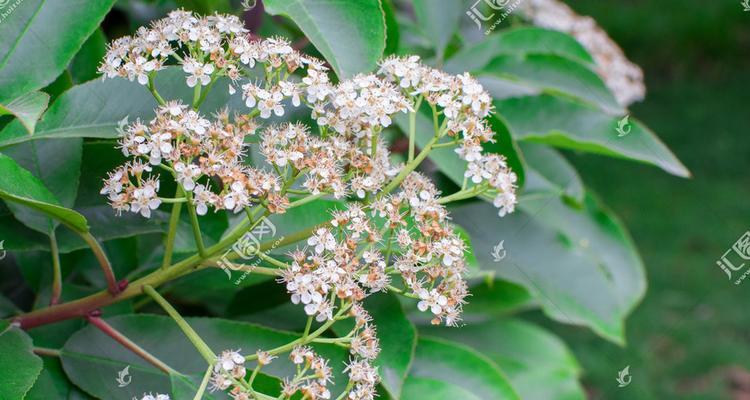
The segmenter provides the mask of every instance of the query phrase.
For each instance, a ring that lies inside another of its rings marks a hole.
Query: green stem
[[[209,365],[204,375],[200,385],[193,399],[194,400],[199,400],[203,399],[203,395],[206,389],[208,382],[210,379],[212,372],[213,366]]]
[[[434,136],[427,144],[415,159],[405,165],[398,175],[393,179],[379,195],[382,196],[388,194],[401,184],[401,183],[427,156],[432,149],[432,147],[437,141],[439,139],[438,136]]]
[[[162,268],[166,268],[171,264],[174,245],[177,230],[177,226],[179,222],[182,205],[181,203],[175,203],[172,207],[169,225],[169,228],[166,240],[165,251],[162,263]],[[178,186],[177,193],[179,196],[181,190]]]
[[[192,229],[199,255],[203,258],[207,258],[207,255],[202,236],[199,223],[195,209],[191,192],[186,192],[185,194],[188,200],[187,207],[190,218]]]
[[[301,337],[289,343],[267,351],[268,354],[275,355],[286,352],[298,345],[303,345],[311,342],[331,327],[338,320],[337,318],[347,312],[351,305],[347,305],[342,307],[340,311],[331,320],[327,321],[319,328],[305,337]],[[246,361],[251,361],[257,359],[257,354],[253,354],[245,357]]]
[[[50,301],[50,305],[58,305],[62,290],[62,281],[60,260],[57,240],[54,229],[50,234],[50,245],[53,268],[53,276],[52,289]]]
[[[199,106],[199,103],[201,95],[202,86],[200,82],[197,82],[195,87],[194,89],[194,93],[192,105],[193,110],[197,110]]]
[[[249,385],[252,389],[252,385],[258,373],[262,366],[261,363],[257,363],[257,364],[252,373],[248,381],[248,387]]]
[[[108,287],[109,292],[113,295],[117,295],[120,291],[111,265],[103,249],[98,242],[89,232],[83,233],[78,233],[89,246],[93,252],[104,274]]]
[[[206,90],[205,90],[201,93],[197,103],[196,102],[193,107],[196,111],[197,110],[205,100],[207,96],[218,77],[218,73],[217,73],[212,76],[210,83],[207,85]]]
[[[422,102],[423,98],[421,95],[415,104],[414,110],[409,116],[409,141],[408,158],[408,162],[413,161],[415,153],[416,143],[416,117]]]
[[[171,204],[179,204],[187,202],[187,198],[182,197],[180,198],[164,198],[160,197],[159,199],[162,203]]]
[[[315,195],[305,197],[299,200],[290,203],[287,209],[298,207],[316,200],[328,194],[329,193],[322,192]]]
[[[45,356],[56,357],[60,357],[61,355],[61,350],[41,347],[33,347],[33,352],[38,355]]]
[[[143,292],[153,298],[167,313],[178,325],[183,332],[210,366],[216,361],[216,357],[214,353],[202,339],[172,306],[162,296],[158,294],[154,288],[149,285],[143,285]]]
[[[153,96],[157,101],[159,105],[164,105],[165,103],[164,99],[162,98],[156,89],[154,84],[154,80],[155,72],[149,74],[147,87]]]
[[[353,381],[349,381],[346,387],[342,393],[335,399],[337,400],[341,400],[345,399],[346,396],[353,387],[354,386],[354,382]]]
[[[441,198],[436,201],[440,204],[444,204],[455,201],[462,200],[474,197],[480,194],[486,190],[486,185],[479,185],[473,187],[469,189],[463,190]]]
[[[313,319],[312,315],[311,317],[310,315],[307,320],[306,324],[302,338],[305,340],[309,334],[311,327]]]
[[[198,253],[176,263],[165,269],[159,269],[133,282],[122,291],[117,297],[106,291],[102,291],[73,301],[33,311],[14,317],[13,321],[20,324],[23,329],[29,329],[39,326],[78,317],[84,317],[92,311],[142,294],[144,285],[158,286],[201,268],[201,264],[208,258],[214,256],[237,241],[244,233],[254,228],[257,223],[252,224],[245,219],[229,233],[223,240],[207,249],[208,257],[203,259]],[[261,251],[266,250],[274,246],[285,246],[307,238],[311,235],[318,226],[316,225],[286,236],[282,240],[263,243],[260,247]],[[255,211],[259,211],[263,208],[259,207]],[[267,210],[264,215],[268,216]]]

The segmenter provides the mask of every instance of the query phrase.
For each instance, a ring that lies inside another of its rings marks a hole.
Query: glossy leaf
[[[564,33],[557,31],[534,27],[519,27],[488,36],[477,44],[465,48],[453,55],[445,66],[445,70],[451,73],[476,72],[485,68],[487,64],[500,55],[515,55],[524,56],[530,54],[551,54],[566,58],[593,67],[594,63],[592,58],[576,39]]]
[[[462,1],[448,1],[437,3],[433,1],[425,0],[413,0],[412,2],[418,25],[423,34],[432,45],[439,60],[442,60],[445,53],[445,48],[452,37],[459,27],[460,20],[464,15],[465,7]]]
[[[91,81],[68,90],[51,106],[37,126],[35,134],[28,136],[18,121],[13,121],[0,132],[0,148],[13,144],[33,140],[52,137],[63,138],[69,137],[116,138],[118,124],[127,117],[129,121],[134,121],[138,118],[149,121],[153,116],[157,103],[147,89],[136,82],[130,82],[124,79],[108,79]],[[160,72],[154,83],[164,99],[180,99],[189,104],[192,98],[192,90],[185,85],[185,74],[178,68],[172,67]],[[233,96],[227,94],[225,80],[219,80],[201,107],[201,113],[208,114],[225,106],[236,110],[241,104],[241,95],[238,93]]]
[[[447,400],[456,394],[469,393],[478,399],[491,399],[495,400],[514,399],[520,399],[503,372],[491,361],[481,354],[465,346],[456,343],[434,338],[420,337],[418,341],[414,360],[406,383],[402,400],[420,400],[427,397]],[[435,387],[427,393],[415,390],[414,385],[421,387]],[[443,382],[437,385],[425,385],[423,379]]]
[[[80,214],[73,210],[61,206],[59,202],[40,180],[35,177],[28,171],[22,168],[13,159],[0,153],[0,168],[3,172],[0,176],[0,197],[7,202],[13,202],[34,209],[60,221],[80,232],[88,232],[87,220]]]
[[[558,152],[544,145],[528,142],[521,142],[520,147],[523,153],[527,178],[527,183],[524,189],[524,196],[545,195],[566,195],[581,204],[585,194],[583,184],[578,173],[570,163]]]
[[[106,319],[109,324],[181,374],[182,376],[169,376],[147,363],[131,352],[118,345],[109,337],[90,325],[75,333],[63,347],[61,357],[66,374],[75,384],[96,397],[118,400],[129,400],[134,396],[140,396],[144,392],[172,393],[175,384],[190,386],[202,377],[207,367],[206,363],[173,321],[166,316],[148,315],[128,315]],[[243,354],[251,354],[260,348],[265,350],[285,344],[299,337],[295,334],[266,328],[247,323],[205,318],[187,318],[186,320],[216,353],[226,349],[242,349]],[[348,358],[346,350],[330,345],[313,345],[317,352],[330,360],[330,366],[340,372]],[[277,378],[294,375],[294,365],[285,360],[279,359],[263,369],[266,373]],[[118,372],[129,365],[133,383],[120,389],[114,379]],[[346,383],[346,378],[337,372],[331,392],[340,392]],[[226,398],[217,391],[212,398]],[[247,365],[252,369],[252,362]]]
[[[72,209],[76,198],[81,167],[82,145],[82,138],[68,138],[42,141],[35,141],[23,143],[3,149],[3,153],[13,158],[21,166],[36,176],[64,207]],[[17,219],[32,228],[49,235],[57,226],[58,222],[22,206],[12,206],[10,207]]]
[[[627,135],[621,137],[616,129],[620,118],[608,115],[590,106],[554,95],[541,95],[541,96],[514,98],[494,102],[498,112],[508,123],[511,133],[516,140],[532,141],[560,147],[635,160],[660,167],[667,172],[682,177],[689,177],[690,173],[687,169],[653,132],[632,117],[629,125],[631,129]]]
[[[38,378],[23,400],[68,399],[70,393],[73,388],[71,383],[67,379],[62,369],[61,363],[58,359],[50,357],[43,357],[44,366]]]
[[[37,379],[42,369],[42,359],[33,353],[32,341],[27,334],[17,327],[10,325],[8,321],[0,321],[0,399],[22,399]]]
[[[465,400],[484,400],[472,392],[459,386],[455,385],[436,379],[413,377],[409,377],[404,386],[402,399],[423,399],[428,393],[431,400],[454,400],[458,399]]]
[[[38,0],[21,0],[0,25],[0,35],[3,39],[0,43],[0,85],[3,89],[2,98],[15,98],[26,93],[39,89],[54,81],[66,67],[85,41],[99,25],[113,4],[114,0],[89,1],[85,0],[52,1]]]
[[[429,327],[420,328],[425,334],[438,336],[467,345],[487,356],[506,372],[511,383],[523,400],[582,400],[586,398],[578,379],[581,369],[571,352],[559,338],[533,324],[517,319],[497,319],[484,322],[474,322],[455,329],[445,329],[438,327]]]
[[[522,202],[518,211],[501,219],[497,217],[496,210],[489,204],[479,202],[451,208],[453,218],[471,234],[476,256],[484,269],[493,269],[498,276],[521,285],[537,299],[546,313],[558,321],[588,326],[607,339],[620,343],[624,342],[623,331],[624,319],[643,296],[645,289],[645,278],[642,263],[622,224],[590,197],[586,198],[583,209],[575,209],[564,203],[559,196],[551,195],[546,197],[531,198]],[[492,256],[493,248],[502,239],[508,255],[497,263]]]
[[[98,78],[99,74],[97,70],[106,53],[107,38],[100,27],[92,34],[82,46],[71,62],[69,69],[72,80],[77,84],[89,81]]]
[[[0,115],[11,114],[17,118],[29,134],[33,134],[38,120],[47,107],[50,97],[48,94],[41,92],[31,92],[15,99],[5,102],[0,102]]]
[[[538,90],[548,92],[559,92],[569,96],[577,98],[595,105],[612,114],[621,114],[625,111],[619,104],[599,76],[593,71],[584,65],[560,56],[547,54],[530,54],[526,55],[503,55],[495,57],[481,70],[481,74],[506,78],[519,84]]]
[[[265,0],[263,3],[266,11],[273,15],[285,15],[293,20],[328,61],[340,78],[348,78],[358,73],[371,71],[375,68],[385,49],[386,36],[385,17],[379,0],[342,1],[338,0]]]

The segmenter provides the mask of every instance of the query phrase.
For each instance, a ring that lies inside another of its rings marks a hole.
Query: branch
[[[50,301],[50,305],[58,305],[62,290],[62,281],[60,261],[57,239],[53,229],[50,235],[50,246],[53,268],[53,276],[52,289]]]
[[[126,348],[139,356],[157,368],[168,374],[176,373],[173,369],[147,351],[139,346],[107,323],[97,315],[88,315],[87,320],[101,331],[109,336]]]
[[[113,295],[117,295],[121,290],[117,282],[111,265],[103,249],[96,239],[88,232],[86,233],[80,233],[81,236],[92,249],[103,272],[107,283],[109,292]]]

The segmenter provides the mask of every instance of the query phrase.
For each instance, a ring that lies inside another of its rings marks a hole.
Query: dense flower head
[[[234,213],[262,209],[277,215],[296,205],[291,194],[315,198],[327,195],[342,201],[343,206],[331,211],[328,221],[316,226],[285,262],[277,262],[275,271],[294,303],[313,321],[330,325],[343,318],[352,318],[356,324],[342,340],[351,357],[346,367],[350,385],[345,398],[352,400],[374,399],[380,377],[373,363],[380,351],[377,329],[362,302],[373,293],[394,291],[417,300],[417,309],[429,314],[433,324],[459,325],[468,294],[466,254],[468,246],[455,229],[440,192],[428,177],[393,156],[383,131],[394,126],[394,119],[418,112],[426,104],[434,111],[434,143],[456,147],[454,154],[466,163],[464,188],[493,197],[500,216],[514,211],[516,176],[502,155],[486,152],[483,146],[495,136],[485,119],[492,111],[491,97],[470,74],[451,75],[423,64],[417,56],[391,57],[382,61],[378,71],[333,83],[323,62],[295,51],[284,38],[250,39],[237,17],[217,15],[202,18],[184,11],[176,11],[130,37],[117,40],[110,46],[101,69],[107,78],[121,77],[147,85],[159,102],[153,119],[121,125],[119,147],[130,160],[107,175],[102,191],[117,212],[130,211],[148,218],[165,202],[186,202],[199,215],[222,210]],[[283,380],[282,399],[300,394],[311,399],[331,399],[332,365],[303,342],[285,350],[298,375]],[[255,353],[246,357],[237,350],[225,350],[218,356],[210,378],[212,390],[227,390],[234,399],[256,399],[246,377],[280,356],[280,349],[254,349]],[[161,99],[154,84],[154,73],[170,64],[179,65],[195,95],[192,104]],[[241,109],[223,110],[209,116],[199,112],[203,93],[222,80],[231,94],[242,98]],[[174,200],[159,197],[160,181],[170,175],[179,186]],[[289,120],[305,107],[314,126]],[[247,360],[255,360],[256,366],[246,366]]]

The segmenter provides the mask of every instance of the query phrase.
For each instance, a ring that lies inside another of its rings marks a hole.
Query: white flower
[[[281,103],[284,97],[281,91],[277,89],[270,92],[265,90],[260,90],[257,95],[259,100],[258,104],[258,108],[260,112],[260,117],[264,119],[270,118],[272,113],[278,116],[284,116],[284,109]]]
[[[316,254],[320,254],[326,250],[331,251],[335,250],[336,246],[336,242],[335,237],[331,234],[329,230],[325,228],[319,228],[312,237],[308,238],[307,245],[314,246]]]
[[[188,86],[192,88],[196,86],[199,81],[202,86],[205,86],[209,84],[211,80],[211,75],[215,69],[214,65],[209,63],[203,64],[191,58],[186,58],[183,67],[183,71],[189,74],[186,80]]]
[[[202,175],[201,173],[201,169],[196,165],[191,164],[187,165],[182,162],[177,162],[174,166],[178,182],[181,184],[186,191],[192,191],[196,187],[195,180]]]
[[[429,292],[425,289],[421,289],[418,293],[420,300],[417,306],[420,311],[425,311],[429,308],[433,314],[438,315],[442,313],[444,308],[448,303],[447,297],[441,294],[435,289],[430,290]]]

